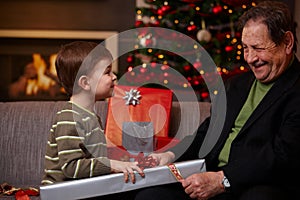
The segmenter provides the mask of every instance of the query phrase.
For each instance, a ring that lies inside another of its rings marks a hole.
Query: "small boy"
[[[56,68],[58,77],[60,82],[71,99],[66,104],[57,114],[51,129],[46,148],[45,163],[45,172],[42,180],[42,184],[52,184],[58,182],[70,180],[97,176],[111,173],[120,172],[124,172],[124,181],[128,182],[130,176],[132,182],[135,182],[134,170],[144,177],[143,171],[137,166],[137,162],[125,162],[114,160],[110,160],[107,156],[106,140],[100,119],[95,113],[94,108],[95,102],[112,96],[112,94],[116,77],[112,71],[111,65],[113,58],[109,51],[103,46],[93,42],[80,41],[76,41],[63,46],[58,53],[56,60]]]

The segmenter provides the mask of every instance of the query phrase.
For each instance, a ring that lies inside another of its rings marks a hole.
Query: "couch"
[[[38,188],[42,177],[44,160],[45,146],[47,141],[47,137],[53,120],[54,115],[62,106],[66,102],[62,101],[17,101],[15,102],[0,102],[0,111],[1,115],[0,128],[1,135],[0,142],[0,184],[5,182],[15,187],[25,188],[32,187]],[[195,105],[195,102],[172,102],[172,106],[169,131],[169,137],[175,137],[180,140],[187,135],[192,133],[191,127],[198,126],[210,113],[210,103],[202,102],[196,102],[197,105],[199,104],[200,118],[194,117],[198,114],[191,104]],[[107,101],[99,101],[96,105],[96,109],[99,116],[103,119],[102,122],[105,126],[108,105]],[[14,196],[1,195],[0,199],[14,199]],[[40,196],[30,196],[31,199],[40,199]]]

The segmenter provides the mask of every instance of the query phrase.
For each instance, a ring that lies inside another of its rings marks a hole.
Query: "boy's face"
[[[116,80],[116,76],[112,71],[112,69],[111,60],[107,58],[108,59],[103,59],[98,62],[93,70],[93,71],[90,76],[90,84],[93,92],[95,96],[95,100],[99,100],[107,98],[112,96],[114,85],[114,81]]]

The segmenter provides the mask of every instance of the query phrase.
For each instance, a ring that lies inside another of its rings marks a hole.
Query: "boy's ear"
[[[81,76],[78,81],[78,84],[82,89],[86,90],[90,90],[90,86],[89,81],[87,76]]]

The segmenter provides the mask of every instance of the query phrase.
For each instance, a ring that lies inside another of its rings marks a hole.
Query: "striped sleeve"
[[[55,181],[52,182],[57,182],[72,179],[86,178],[111,173],[110,162],[106,154],[106,143],[99,128],[97,128],[94,122],[95,118],[91,117],[83,117],[81,113],[76,112],[70,109],[61,110],[57,115],[57,120],[52,127],[50,131],[51,138],[49,137],[45,159],[46,160],[45,164],[46,166],[45,173]],[[98,155],[93,155],[93,149],[100,154]],[[45,178],[43,181],[47,183],[50,179]],[[84,144],[85,149],[82,148],[82,144]],[[86,152],[87,148],[89,152]]]

